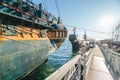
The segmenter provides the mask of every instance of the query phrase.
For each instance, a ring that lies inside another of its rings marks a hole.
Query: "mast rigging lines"
[[[57,10],[59,17],[61,17],[60,11],[56,0],[55,1],[55,2]]]
[[[85,30],[93,32],[95,32],[103,34],[107,34],[108,36],[109,33],[104,32],[91,29],[87,29],[78,27],[75,27],[80,30]],[[72,28],[74,28],[74,26],[68,25],[64,25]],[[110,35],[112,35],[111,33]]]

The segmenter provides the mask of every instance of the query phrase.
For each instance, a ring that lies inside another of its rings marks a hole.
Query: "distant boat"
[[[31,0],[0,0],[0,80],[13,80],[18,78],[19,77],[29,73],[45,61],[52,52],[56,50],[55,49],[59,48],[66,38],[67,36],[67,30],[65,26],[61,23],[60,18],[57,19],[57,18],[53,16],[45,10],[43,9],[41,4],[38,5],[40,6],[36,6]]]

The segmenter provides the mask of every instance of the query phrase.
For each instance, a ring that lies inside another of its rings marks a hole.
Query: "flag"
[[[74,27],[72,31],[75,32],[76,31],[76,27]]]

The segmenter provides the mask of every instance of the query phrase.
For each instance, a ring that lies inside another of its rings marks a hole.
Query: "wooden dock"
[[[104,57],[98,46],[96,44],[96,46],[92,52],[93,53],[93,57],[90,67],[88,74],[87,80],[113,80],[113,78],[110,73],[107,67],[106,66],[105,62]]]

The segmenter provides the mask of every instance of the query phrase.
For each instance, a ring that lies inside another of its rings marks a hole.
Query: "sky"
[[[111,35],[114,28],[118,23],[120,20],[120,0],[56,0],[58,5],[63,24],[67,27],[69,34],[71,34],[73,33],[72,29],[75,27],[77,27],[76,29],[76,33],[81,37],[83,37],[83,35],[86,28],[86,33],[88,37],[99,39],[105,39],[113,36],[111,36]],[[51,13],[55,16],[58,17],[59,15],[57,11],[57,6],[56,8],[55,0],[33,0],[33,1],[35,4],[42,3],[44,8],[45,8]],[[107,33],[109,33],[110,34],[106,34],[95,32],[96,31]]]

